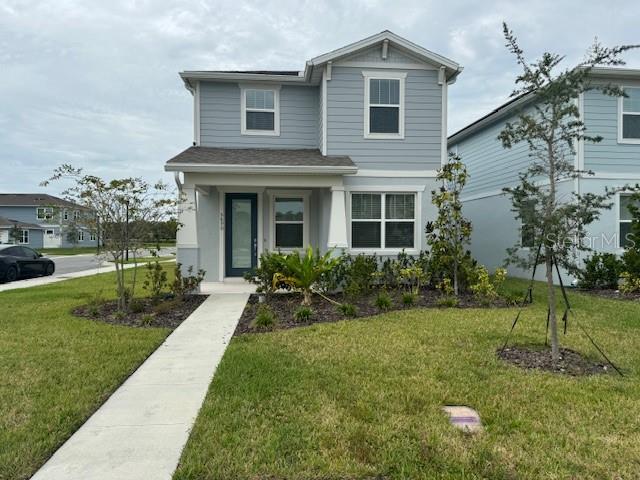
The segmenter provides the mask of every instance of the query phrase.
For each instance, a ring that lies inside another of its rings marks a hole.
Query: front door
[[[230,277],[237,277],[257,266],[257,193],[227,193],[225,199],[225,276]]]
[[[44,231],[43,242],[43,248],[55,248],[60,246],[59,238],[55,233],[55,229],[47,229]]]

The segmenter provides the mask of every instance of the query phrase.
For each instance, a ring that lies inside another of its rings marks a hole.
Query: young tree
[[[62,165],[54,170],[53,176],[40,185],[47,186],[50,182],[65,179],[73,181],[72,186],[62,193],[67,199],[83,207],[88,213],[79,217],[78,222],[89,231],[96,231],[100,228],[102,246],[115,263],[116,271],[118,306],[119,311],[126,311],[135,292],[136,280],[136,269],[134,269],[131,283],[127,285],[124,268],[127,249],[133,249],[134,255],[148,233],[149,225],[167,219],[175,214],[177,200],[166,184],[159,182],[153,186],[140,178],[128,178],[106,181],[96,176],[83,174],[81,169],[66,165]]]
[[[17,244],[21,241],[22,235],[22,231],[18,226],[14,224],[12,228],[10,230],[8,235],[9,237],[10,243]]]
[[[68,224],[65,228],[65,233],[67,242],[68,242],[74,247],[78,246],[79,240],[80,228],[75,220]]]
[[[625,95],[620,87],[592,81],[591,71],[593,67],[623,65],[620,54],[636,46],[604,47],[596,41],[588,51],[584,60],[575,67],[557,72],[564,57],[553,53],[544,53],[541,58],[531,63],[527,62],[514,34],[504,23],[503,31],[508,48],[523,71],[516,79],[512,97],[534,95],[532,106],[520,110],[515,121],[507,123],[498,137],[505,149],[524,142],[527,146],[531,160],[529,168],[520,174],[520,185],[503,189],[511,198],[516,217],[525,225],[534,245],[543,245],[537,264],[545,264],[549,321],[553,361],[560,359],[557,332],[555,291],[553,281],[554,258],[558,265],[573,274],[578,270],[576,251],[588,250],[588,246],[578,240],[584,238],[585,226],[597,219],[602,208],[610,208],[609,195],[582,194],[574,193],[564,199],[558,192],[558,182],[593,173],[574,169],[575,148],[579,141],[600,142],[602,137],[589,135],[579,112],[578,97],[588,90],[598,90],[606,95],[617,97]],[[508,250],[507,262],[526,268],[532,268],[536,262],[537,248],[525,255],[518,245]]]
[[[450,153],[447,163],[440,169],[436,178],[442,181],[442,186],[437,190],[432,190],[432,202],[438,209],[438,216],[435,221],[428,221],[426,228],[427,242],[431,249],[431,255],[438,268],[444,270],[446,275],[453,283],[454,295],[459,295],[461,268],[471,261],[466,247],[469,243],[472,228],[471,222],[463,217],[460,196],[467,180],[467,169],[458,155]]]

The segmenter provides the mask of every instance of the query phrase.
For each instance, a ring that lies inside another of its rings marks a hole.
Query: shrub
[[[264,304],[260,304],[257,309],[255,317],[253,321],[253,326],[260,328],[270,328],[276,324],[276,317],[273,311],[268,305]]]
[[[402,269],[409,269],[413,267],[416,261],[413,256],[408,255],[403,249],[398,255],[396,259],[388,258],[383,262],[378,276],[384,288],[393,288],[391,289],[399,288],[404,282],[401,273]]]
[[[582,288],[593,289],[597,288],[608,289],[617,289],[619,278],[624,268],[624,263],[615,254],[605,253],[600,254],[596,253],[584,261],[584,269],[578,272],[578,285]]]
[[[436,286],[436,287],[443,295],[448,296],[452,296],[454,295],[454,291],[451,280],[447,277],[444,277]]]
[[[279,252],[272,252],[266,251],[260,255],[260,259],[258,267],[249,272],[245,273],[244,278],[251,283],[256,284],[258,293],[263,293],[268,296],[277,289],[286,286],[281,284],[274,284],[273,280],[276,273],[289,273],[284,271],[284,265],[285,255]]]
[[[143,289],[147,290],[152,298],[156,301],[158,300],[167,286],[167,273],[158,260],[158,255],[157,251],[152,250],[150,254],[154,257],[154,261],[146,263],[146,277],[143,283]]]
[[[97,317],[99,314],[99,308],[97,305],[93,304],[91,305],[89,305],[88,310],[89,315],[92,317]]]
[[[487,305],[495,301],[499,295],[498,291],[506,279],[506,270],[503,268],[497,268],[492,281],[485,266],[477,266],[475,274],[475,283],[469,286],[474,295],[483,305]]]
[[[355,317],[357,314],[357,310],[356,306],[350,303],[342,303],[337,306],[338,310],[346,317]]]
[[[120,310],[117,310],[114,314],[114,319],[118,320],[119,321],[123,320],[125,317],[126,316],[124,312]]]
[[[345,261],[344,274],[344,290],[346,295],[353,298],[370,293],[372,289],[375,278],[375,274],[378,269],[378,262],[375,255],[371,256],[360,254]]]
[[[314,288],[319,287],[320,280],[324,274],[334,268],[340,262],[339,258],[332,257],[332,251],[329,251],[322,256],[317,249],[315,253],[312,247],[308,247],[306,252],[302,253],[295,251],[285,256],[282,265],[282,270],[276,273],[273,278],[273,284],[275,285],[281,282],[303,293],[303,299],[302,304],[307,306],[311,304],[311,296]]]
[[[452,295],[446,295],[441,297],[436,301],[436,305],[440,307],[444,307],[453,308],[458,306],[459,304],[459,299],[456,297]]]
[[[380,291],[376,297],[375,301],[375,305],[378,309],[382,311],[387,310],[391,307],[392,303],[391,297],[389,295],[386,291]]]
[[[141,313],[143,312],[145,307],[143,302],[139,299],[135,299],[130,302],[130,311],[133,313]]]
[[[299,322],[309,322],[313,314],[313,310],[310,307],[302,305],[298,307],[294,313],[294,318]]]
[[[633,275],[628,272],[622,272],[621,276],[623,280],[622,284],[620,286],[620,292],[627,294],[635,293],[640,292],[640,278]]]
[[[171,292],[176,298],[183,299],[185,295],[196,291],[203,280],[204,279],[205,271],[201,269],[198,270],[197,274],[193,275],[193,266],[189,266],[187,272],[187,276],[183,276],[182,273],[181,264],[177,263],[174,270],[174,279],[170,286]]]
[[[144,326],[149,326],[152,324],[154,316],[150,314],[146,314],[142,316],[140,323]]]
[[[404,305],[412,305],[414,304],[416,299],[416,295],[414,293],[410,292],[404,292],[402,295],[402,301]]]
[[[419,294],[422,284],[427,281],[427,276],[423,270],[421,266],[415,265],[409,267],[400,269],[400,278],[403,284],[408,288],[411,295],[416,296]]]
[[[153,306],[153,311],[156,315],[160,315],[167,314],[177,307],[180,300],[174,299],[175,300],[164,301],[157,304]]]

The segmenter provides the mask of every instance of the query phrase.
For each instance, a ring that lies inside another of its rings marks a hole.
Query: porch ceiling
[[[352,174],[357,172],[357,168],[349,156],[323,156],[318,149],[238,149],[194,146],[188,148],[165,163],[165,171],[196,172],[222,172],[242,174],[247,173],[274,173],[307,174],[311,173],[326,174]]]

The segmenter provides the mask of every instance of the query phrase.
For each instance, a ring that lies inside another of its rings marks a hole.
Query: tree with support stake
[[[498,137],[505,149],[522,143],[526,144],[532,161],[528,169],[520,174],[520,181],[517,186],[503,189],[511,198],[516,218],[521,220],[533,245],[540,245],[537,251],[524,252],[519,244],[507,250],[507,262],[529,270],[538,265],[545,265],[550,340],[553,362],[560,360],[560,348],[558,340],[554,278],[555,263],[572,275],[578,271],[576,252],[590,250],[584,243],[576,240],[584,237],[585,227],[599,217],[601,209],[610,208],[609,194],[602,195],[573,193],[567,196],[559,195],[557,183],[593,173],[574,169],[575,147],[580,142],[598,143],[603,138],[588,134],[578,106],[578,98],[587,90],[597,90],[606,95],[617,97],[624,96],[623,90],[617,85],[593,82],[591,72],[594,67],[624,65],[621,54],[638,46],[626,45],[607,48],[595,41],[588,51],[584,60],[575,67],[558,71],[564,56],[547,52],[539,59],[529,64],[513,32],[503,23],[503,30],[507,47],[523,70],[516,79],[512,97],[533,96],[533,102],[518,113],[516,120],[507,123]]]

